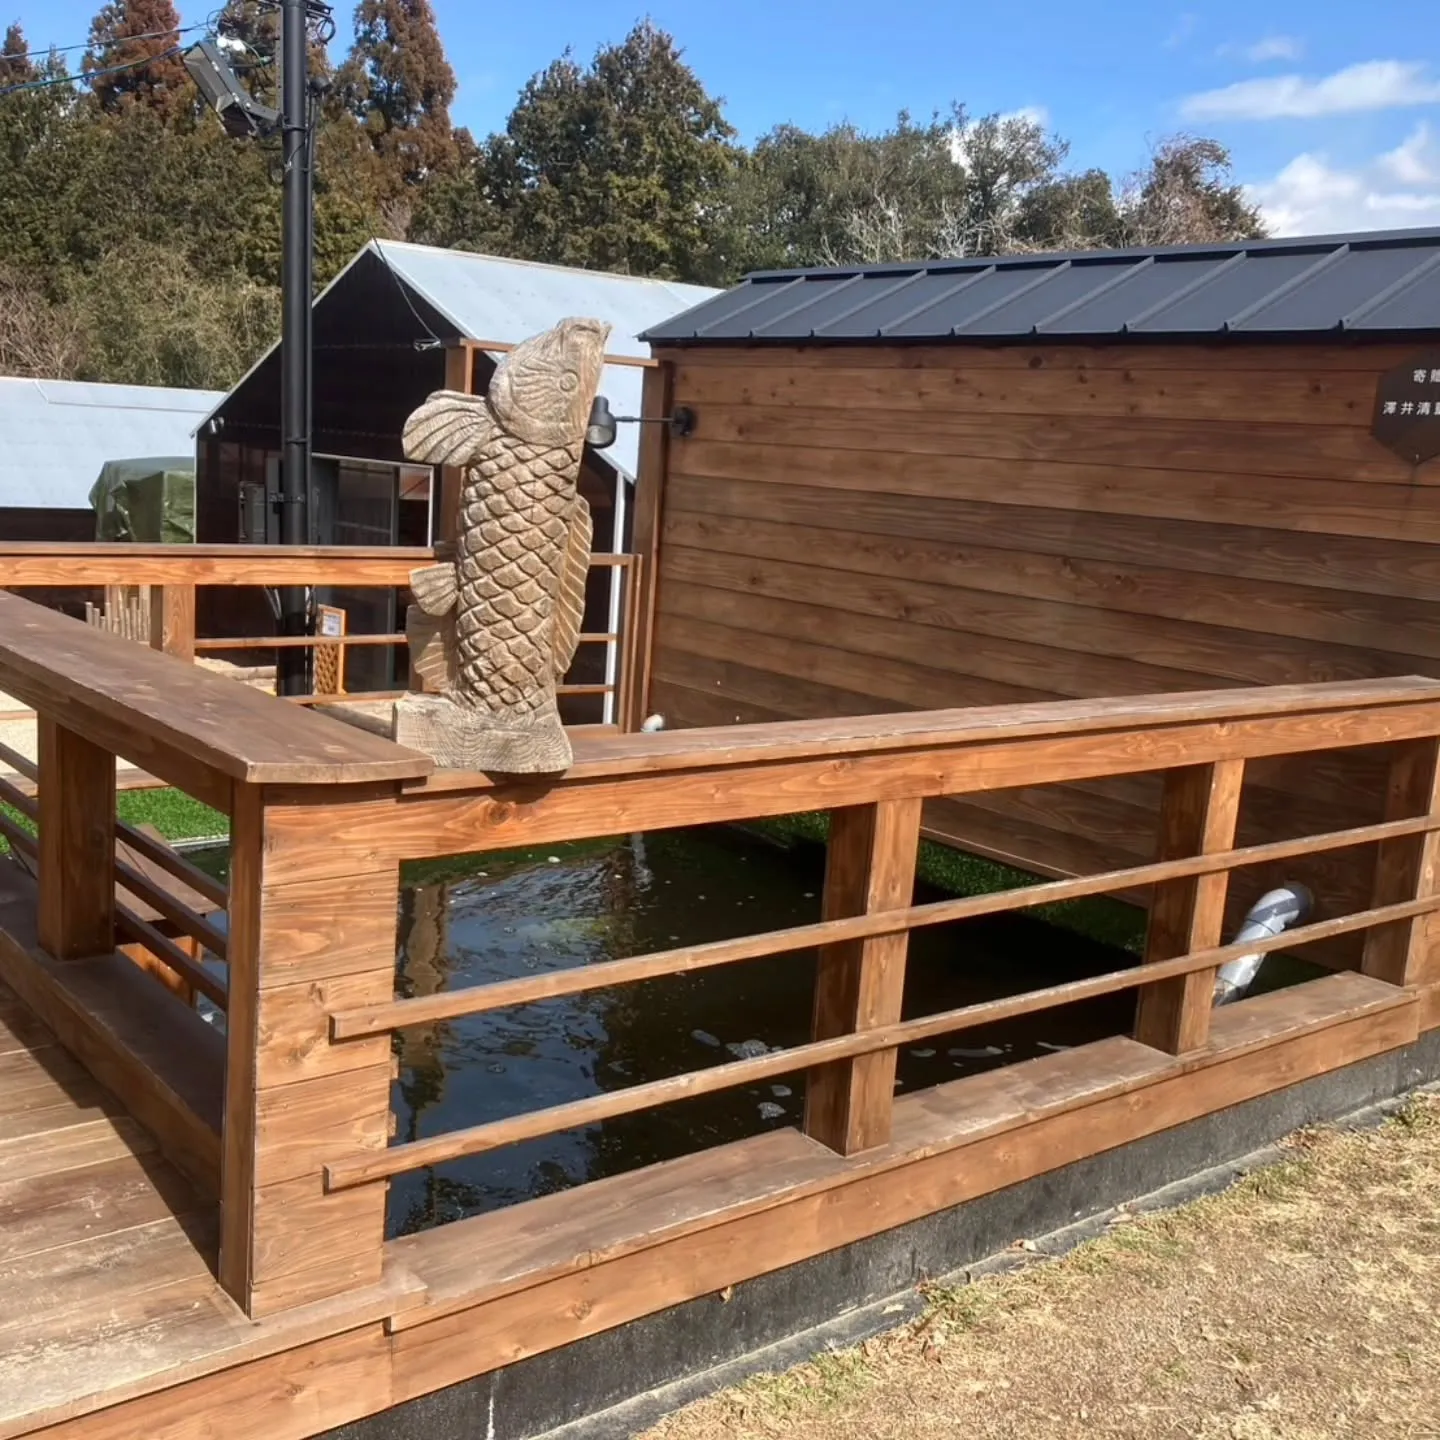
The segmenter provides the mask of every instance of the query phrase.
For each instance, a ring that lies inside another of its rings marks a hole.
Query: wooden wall
[[[660,495],[658,580],[648,707],[680,725],[1440,672],[1440,462],[1413,471],[1368,435],[1378,373],[1413,353],[1409,347],[1244,344],[1220,347],[687,349],[670,351],[674,402],[696,410],[696,434],[670,443]],[[931,830],[965,847],[1047,873],[1078,873],[1152,859],[1158,776],[944,802],[926,818]],[[1316,764],[1255,765],[1242,814],[1241,844],[1380,818],[1379,757],[1352,755]],[[1328,912],[1366,896],[1371,858],[1352,850],[1297,876],[1318,885]],[[1237,907],[1278,876],[1243,876]]]

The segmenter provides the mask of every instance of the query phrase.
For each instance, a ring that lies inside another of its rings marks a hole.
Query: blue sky
[[[1440,223],[1440,29],[1421,0],[1323,0],[1175,5],[1110,0],[1084,5],[1047,0],[975,8],[915,0],[729,0],[721,5],[652,1],[648,13],[681,41],[690,62],[747,140],[785,120],[813,129],[847,118],[869,129],[888,124],[901,106],[923,115],[958,98],[974,113],[1033,111],[1072,144],[1071,163],[1125,174],[1142,164],[1153,140],[1182,129],[1216,136],[1231,147],[1239,174],[1282,234]],[[619,39],[644,10],[610,0],[523,0],[517,4],[477,4],[475,0],[432,0],[460,87],[455,118],[482,133],[501,125],[524,81],[568,46],[585,59],[603,42]],[[80,41],[99,0],[9,0],[33,44]],[[186,19],[202,19],[211,6],[187,5]],[[342,41],[349,26],[341,4]]]

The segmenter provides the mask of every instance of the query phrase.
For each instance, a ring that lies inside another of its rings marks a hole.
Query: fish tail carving
[[[450,612],[456,605],[458,594],[458,579],[456,567],[452,561],[418,568],[410,574],[410,587],[418,605],[428,616],[441,617]]]
[[[428,689],[440,692],[448,690],[453,684],[456,671],[456,651],[455,620],[453,611],[443,616],[433,616],[417,605],[407,608],[406,631],[412,671],[422,679]]]

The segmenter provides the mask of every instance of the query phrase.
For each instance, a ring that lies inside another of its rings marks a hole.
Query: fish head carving
[[[610,325],[591,318],[568,318],[541,334],[524,341],[502,359],[492,378],[488,393],[489,408],[506,431],[529,444],[565,446],[581,442],[600,380]]]

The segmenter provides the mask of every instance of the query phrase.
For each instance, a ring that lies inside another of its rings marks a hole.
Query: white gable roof
[[[222,397],[213,391],[0,377],[0,508],[87,509],[91,489],[105,463],[115,460],[187,457],[193,464],[195,429]]]
[[[643,331],[722,293],[712,288],[520,260],[403,242],[371,240],[314,300],[319,308],[365,254],[374,254],[388,266],[396,280],[447,318],[457,333],[473,341],[515,345],[571,316],[585,316],[610,323],[608,354],[648,358],[650,348],[637,338]],[[601,387],[616,415],[638,415],[641,404],[643,367],[614,365],[605,367]],[[623,425],[603,458],[633,479],[638,468],[639,426]],[[279,344],[263,355],[234,388],[238,390]]]

